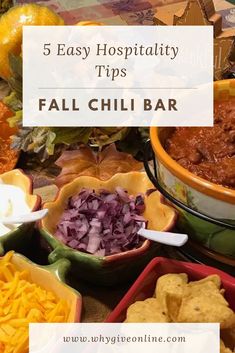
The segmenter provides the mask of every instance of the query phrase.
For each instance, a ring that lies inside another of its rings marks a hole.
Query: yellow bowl
[[[162,187],[175,199],[182,202],[191,209],[212,218],[226,223],[231,225],[235,223],[235,190],[224,187],[210,182],[190,172],[177,163],[164,149],[164,144],[174,128],[163,128],[151,127],[150,131],[151,143],[156,157],[158,170],[157,175],[158,180]],[[180,212],[179,225],[182,230],[189,232],[193,238],[210,249],[227,256],[235,257],[235,244],[234,240],[235,232],[234,230],[216,225],[211,222],[206,222],[188,212],[178,208]],[[214,83],[214,94],[215,100],[225,101],[235,96],[235,78],[230,80],[218,81]]]
[[[82,176],[61,188],[55,201],[44,204],[43,208],[48,208],[49,211],[46,217],[41,221],[40,228],[41,233],[53,250],[49,257],[49,261],[54,261],[62,257],[68,258],[72,263],[78,277],[98,283],[107,284],[113,284],[128,280],[141,270],[146,262],[148,262],[150,257],[154,256],[155,245],[146,239],[139,248],[131,250],[125,252],[104,257],[100,257],[72,249],[60,242],[55,235],[57,225],[70,197],[77,194],[84,187],[96,190],[105,189],[114,192],[116,187],[119,186],[127,190],[129,194],[136,195],[139,193],[145,194],[148,189],[153,189],[153,186],[145,173],[141,172],[131,172],[129,173],[121,173],[117,174],[107,181],[102,181],[92,177]],[[157,190],[144,199],[146,208],[143,215],[148,222],[148,228],[161,231],[166,231],[172,228],[175,223],[176,217],[176,211],[164,202],[162,195]]]
[[[76,24],[78,26],[100,26],[105,25],[101,22],[95,21],[81,21]]]
[[[25,257],[19,254],[15,253],[12,258],[11,261],[20,271],[27,270],[29,271],[31,281],[36,284],[40,286],[46,290],[54,293],[58,299],[62,299],[66,301],[70,310],[67,321],[71,323],[76,322],[80,322],[82,305],[82,299],[80,293],[70,287],[65,283],[66,279],[66,274],[70,268],[70,264],[68,260],[62,259],[51,265],[45,266],[40,266],[32,262]]]
[[[171,133],[173,128],[163,128],[151,127],[150,132],[151,142],[155,153],[158,160],[175,176],[194,189],[207,195],[219,200],[233,204],[235,204],[235,190],[230,189],[208,181],[190,172],[179,164],[174,160],[170,156],[163,147],[164,142]],[[230,97],[235,96],[235,79],[228,80],[218,81],[214,83],[214,96],[215,100],[228,100]]]
[[[14,170],[4,173],[0,175],[0,183],[2,183],[16,186],[23,190],[25,194],[25,198],[28,205],[31,211],[35,211],[39,209],[41,204],[41,200],[39,196],[33,194],[33,189],[32,180],[25,174],[19,169],[14,169]],[[21,252],[28,244],[31,238],[34,226],[34,222],[29,224],[23,224],[11,231],[0,237],[0,255],[2,255],[6,252],[10,250],[15,250]]]

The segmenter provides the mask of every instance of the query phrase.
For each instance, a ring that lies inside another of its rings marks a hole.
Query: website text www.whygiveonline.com
[[[75,336],[77,335],[69,336],[63,336],[63,342],[66,343],[102,343],[106,345],[110,345],[130,343],[186,343],[186,337],[184,336],[154,336],[147,334],[146,334],[142,336],[124,336],[117,334],[119,335],[113,336],[105,336],[101,334],[99,335],[89,337],[85,336]]]

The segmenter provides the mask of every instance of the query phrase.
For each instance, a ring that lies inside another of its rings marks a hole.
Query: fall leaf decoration
[[[13,1],[11,0],[1,0],[0,3],[0,16],[5,12],[12,6],[13,6]]]
[[[13,113],[1,100],[0,102],[0,127],[1,125],[0,134],[0,174],[11,170],[14,168],[17,162],[18,158],[18,153],[15,151],[11,150],[10,146],[11,144],[11,135],[12,135],[16,132],[16,128],[10,128],[7,122],[7,119],[13,115]]]
[[[175,26],[184,25],[214,25],[214,76],[217,81],[223,78],[223,74],[229,70],[234,63],[235,58],[231,56],[235,53],[235,29],[222,30],[222,19],[221,15],[215,12],[215,8],[212,0],[189,0],[183,6],[182,3],[178,4],[172,5],[171,10],[167,11],[163,9],[159,9],[155,15],[154,22],[157,25],[177,25]]]
[[[94,127],[92,132],[90,136],[90,144],[93,145],[97,145],[102,148],[103,147],[112,143],[123,140],[128,134],[130,132],[130,128],[126,127]]]
[[[111,144],[102,151],[95,153],[90,147],[83,145],[77,150],[65,151],[62,154],[55,164],[63,169],[55,181],[57,186],[60,187],[67,183],[71,182],[75,178],[79,176],[91,176],[96,177],[102,180],[106,180],[110,178],[117,173],[126,173],[132,171],[138,171],[142,169],[143,165],[132,157],[131,155],[126,153],[117,151],[115,144]]]
[[[17,129],[15,128],[10,128],[8,123],[7,120],[8,118],[12,117],[13,113],[1,100],[0,103],[0,124],[1,126],[0,139],[5,139],[3,140],[10,139],[10,136],[16,133]]]

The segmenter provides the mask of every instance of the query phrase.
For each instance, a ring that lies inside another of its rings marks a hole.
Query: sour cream
[[[4,184],[0,184],[0,219],[4,217],[16,216],[26,214],[30,212],[31,211],[26,201],[26,195],[24,191],[19,187],[12,185]],[[10,225],[6,225],[0,222],[0,236],[2,236],[20,226],[20,224]]]

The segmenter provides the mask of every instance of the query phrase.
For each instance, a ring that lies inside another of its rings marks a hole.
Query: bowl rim
[[[34,205],[30,212],[38,211],[41,207],[41,197],[38,195],[33,193],[33,178],[29,175],[26,174],[22,169],[18,168],[17,169],[13,169],[7,172],[0,174],[0,181],[2,178],[2,176],[7,175],[14,174],[25,180],[27,189],[27,193],[35,197],[35,200]],[[13,236],[13,234],[17,234],[18,231],[24,231],[26,226],[25,224],[21,224],[21,225],[14,229],[8,232],[0,237],[0,249],[1,251],[1,247],[9,237]]]
[[[166,152],[161,143],[159,137],[159,127],[150,127],[150,138],[153,149],[156,156],[163,165],[179,179],[191,187],[202,193],[212,197],[228,203],[235,204],[235,190],[221,186],[221,185],[213,183],[194,174],[189,171],[178,163]],[[219,81],[214,82],[214,89],[221,86],[222,87],[227,84],[231,82],[231,81],[235,83],[235,79],[231,80],[227,80]]]
[[[1,180],[3,176],[9,174],[7,175],[13,174],[17,175],[17,174],[27,182],[27,189],[28,189],[27,193],[30,195],[36,196],[35,197],[35,202],[34,206],[31,211],[36,211],[40,208],[41,202],[41,198],[38,194],[34,194],[33,191],[33,181],[32,176],[28,175],[20,168],[17,168],[10,171],[0,174],[0,178]]]
[[[165,257],[156,257],[151,260],[141,273],[136,279],[135,281],[118,303],[114,309],[108,314],[104,322],[108,323],[119,322],[117,319],[127,308],[127,304],[131,301],[133,297],[138,291],[140,284],[148,277],[150,273],[158,267],[158,265],[169,263],[177,267],[181,267],[181,270],[176,273],[181,273],[183,272],[188,274],[189,272],[200,273],[204,277],[217,274],[221,277],[221,282],[226,284],[235,288],[235,278],[223,271],[217,268],[211,266],[189,262],[182,261],[174,259],[170,259]]]
[[[33,180],[31,176],[26,174],[22,169],[18,168],[7,172],[0,174],[0,181],[2,177],[2,176],[7,175],[14,174],[25,180],[28,194],[35,197],[35,202],[33,207],[30,212],[38,211],[41,207],[41,198],[38,194],[33,194]],[[30,226],[26,224],[21,224],[21,225],[14,229],[8,232],[0,237],[0,252],[4,253],[4,252],[3,248],[6,241],[11,238],[15,235],[20,231],[21,232],[25,231],[26,227]]]
[[[102,260],[108,263],[118,261],[122,259],[128,259],[132,258],[136,256],[140,256],[148,250],[150,246],[153,242],[147,239],[143,243],[139,248],[132,249],[127,251],[111,255],[105,256],[100,256],[94,255],[77,250],[70,247],[64,244],[43,226],[43,220],[38,221],[38,227],[41,234],[45,235],[58,244],[53,250],[56,250],[57,248],[61,248],[65,249],[70,252],[78,255],[81,254],[88,259],[95,260],[93,261]],[[177,221],[178,213],[176,209],[167,203],[167,202],[161,193],[157,190],[155,191],[159,193],[159,203],[168,206],[172,211],[172,218],[170,222],[164,227],[162,231],[168,232],[173,228]],[[47,204],[55,203],[60,197],[60,195],[64,188],[65,187],[73,183],[78,179],[85,176],[78,176],[74,180],[60,188],[57,193],[56,196],[52,202],[47,202],[43,204],[42,208],[47,208]],[[146,172],[140,172],[135,171],[127,173],[116,173],[113,177],[103,182],[108,182],[114,177],[120,174],[126,174],[135,173],[144,175],[145,174],[148,179]],[[90,178],[99,179],[97,178],[88,176]]]
[[[13,252],[13,256],[12,257],[14,262],[14,259],[18,259],[24,263],[28,263],[30,267],[34,268],[35,270],[39,270],[48,272],[55,278],[56,282],[57,282],[68,289],[71,293],[73,293],[74,298],[76,298],[76,310],[73,314],[74,320],[75,323],[79,323],[81,321],[82,305],[82,297],[81,293],[66,283],[66,278],[65,278],[69,270],[71,265],[68,259],[61,258],[52,264],[46,265],[40,265],[34,262],[25,256],[19,253],[12,251]]]

